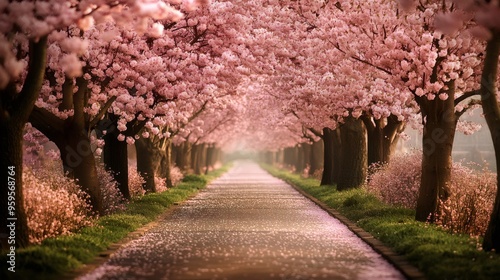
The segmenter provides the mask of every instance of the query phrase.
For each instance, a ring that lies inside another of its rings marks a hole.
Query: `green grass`
[[[0,275],[0,279],[57,279],[78,268],[83,264],[92,262],[100,253],[106,250],[114,243],[118,242],[124,238],[131,232],[153,221],[161,214],[174,204],[185,200],[202,189],[212,180],[226,172],[231,166],[227,165],[206,175],[187,175],[183,181],[177,186],[161,193],[153,193],[134,199],[127,205],[127,209],[118,213],[99,218],[92,227],[86,227],[73,234],[44,240],[41,244],[22,249],[16,251],[16,273],[8,272],[6,264],[7,258],[6,253],[2,253],[0,260],[2,264],[2,271]]]
[[[438,227],[413,220],[416,213],[412,210],[391,206],[383,203],[374,196],[361,189],[357,189],[339,192],[334,186],[319,186],[319,181],[314,179],[305,179],[296,174],[263,165],[266,170],[274,176],[284,180],[292,184],[336,210],[398,253],[405,256],[409,262],[421,270],[428,279],[500,279],[500,254],[482,251],[478,249],[479,240],[465,235],[451,234]]]

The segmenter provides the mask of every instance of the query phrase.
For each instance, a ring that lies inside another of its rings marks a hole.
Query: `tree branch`
[[[461,102],[468,98],[476,95],[480,95],[480,90],[474,90],[465,93],[459,97],[454,100],[454,105],[456,106]]]
[[[30,115],[28,120],[32,125],[34,127],[41,132],[51,140],[55,142],[56,138],[63,134],[64,126],[64,121],[56,116],[46,109],[37,107],[35,106],[32,111]]]
[[[38,97],[44,78],[47,56],[46,52],[47,48],[47,36],[40,38],[38,42],[34,42],[30,41],[29,52],[29,59],[28,72],[22,89],[14,103],[15,112],[9,112],[18,116],[24,120],[28,119],[31,112]]]
[[[112,96],[111,98],[107,100],[107,101],[104,105],[100,110],[96,116],[90,121],[89,126],[90,129],[93,129],[104,115],[115,100],[116,100],[117,96]]]

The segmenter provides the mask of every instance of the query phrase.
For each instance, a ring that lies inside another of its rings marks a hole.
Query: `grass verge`
[[[414,220],[415,211],[407,209],[391,206],[383,203],[374,196],[368,193],[363,189],[357,189],[339,192],[334,186],[319,186],[319,181],[314,179],[306,179],[298,175],[266,165],[261,166],[271,174],[297,187],[334,209],[392,249],[397,253],[406,257],[408,261],[423,272],[428,279],[500,279],[500,254],[482,251],[479,246],[481,239],[473,238],[466,235],[451,234],[436,226]]]
[[[57,279],[87,263],[92,262],[102,252],[106,250],[113,244],[123,239],[130,233],[155,220],[171,206],[187,199],[202,189],[212,180],[218,177],[228,170],[230,165],[225,166],[206,175],[187,175],[179,185],[164,192],[149,194],[132,200],[127,206],[126,210],[111,215],[100,217],[92,227],[86,227],[73,234],[44,240],[41,244],[16,250],[16,264],[14,273],[7,271],[7,255],[2,253],[0,259],[3,268],[0,274],[0,279]]]

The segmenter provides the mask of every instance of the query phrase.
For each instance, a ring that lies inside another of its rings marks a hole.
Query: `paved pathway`
[[[117,252],[103,265],[80,279],[404,279],[400,273],[338,221],[282,181],[272,177],[255,164],[250,162],[239,162],[227,173],[218,179],[194,198],[183,204],[142,237],[131,242]]]

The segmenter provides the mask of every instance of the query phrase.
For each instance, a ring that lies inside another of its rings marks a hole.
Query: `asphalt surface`
[[[238,162],[230,171],[212,183],[194,198],[179,206],[141,237],[130,242],[117,251],[103,265],[78,279],[349,279],[404,279],[403,275],[340,222],[282,181],[271,176],[253,162]]]

